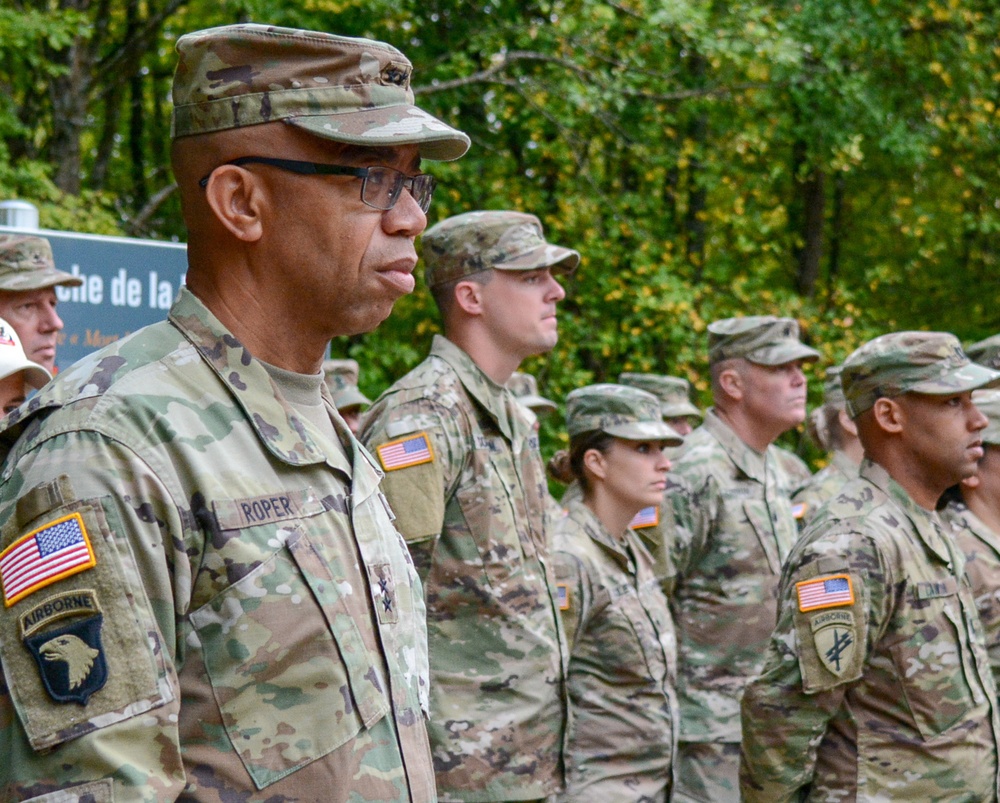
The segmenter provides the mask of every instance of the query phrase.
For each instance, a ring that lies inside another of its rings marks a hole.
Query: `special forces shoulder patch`
[[[842,606],[850,606],[855,602],[850,574],[836,574],[822,576],[796,583],[796,589],[799,611],[804,612]]]
[[[852,611],[829,611],[810,618],[810,622],[813,638],[813,643],[818,659],[827,670],[838,678],[842,678],[848,670],[854,666],[857,637],[854,618]]]
[[[95,592],[87,588],[50,597],[21,615],[19,619],[22,641],[37,662],[43,686],[55,702],[74,702],[85,705],[92,694],[103,688],[107,680],[107,665],[101,638],[103,619]],[[51,627],[55,622],[62,622],[58,627]]]
[[[82,516],[78,513],[72,513],[51,521],[21,537],[0,553],[0,581],[2,585],[5,606],[9,607],[25,597],[51,584],[96,566],[96,559]]]
[[[629,527],[633,529],[642,529],[659,525],[659,507],[655,505],[644,508],[637,513],[630,522]]]
[[[377,453],[383,469],[387,472],[427,463],[433,462],[434,458],[429,437],[424,431],[402,438],[388,442],[377,447]]]

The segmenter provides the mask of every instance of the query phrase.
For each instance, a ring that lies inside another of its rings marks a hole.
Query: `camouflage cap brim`
[[[661,441],[670,446],[680,446],[684,440],[682,436],[664,422],[659,422],[637,422],[612,424],[600,427],[602,431],[614,437],[626,440],[643,441]]]
[[[700,420],[703,418],[703,414],[699,409],[689,402],[682,402],[662,403],[661,408],[662,414],[664,418],[694,417]]]
[[[967,365],[952,370],[942,374],[938,377],[914,383],[908,388],[908,392],[930,395],[949,395],[973,390],[993,388],[1000,385],[1000,373],[970,361]]]
[[[517,397],[518,402],[536,411],[553,412],[557,410],[558,406],[555,402],[538,395],[527,394]]]
[[[59,286],[79,286],[83,284],[83,280],[79,277],[54,268],[47,268],[12,272],[0,275],[0,290],[9,291],[27,291]]]
[[[369,399],[356,388],[346,388],[342,390],[333,392],[332,395],[335,407],[339,410],[360,406],[370,406],[373,402]]]
[[[414,105],[391,105],[380,109],[376,108],[355,112],[286,118],[286,122],[321,138],[360,146],[381,147],[418,144],[421,158],[436,161],[450,161],[458,159],[467,152],[471,141],[465,134],[451,127]]]
[[[766,366],[775,366],[797,361],[813,362],[818,360],[820,356],[818,352],[797,340],[789,340],[785,342],[760,348],[744,355],[745,359],[753,363]]]
[[[580,263],[580,255],[577,251],[560,246],[546,243],[520,254],[513,258],[495,263],[491,267],[500,270],[525,271],[543,268],[557,269],[568,274],[574,272]]]

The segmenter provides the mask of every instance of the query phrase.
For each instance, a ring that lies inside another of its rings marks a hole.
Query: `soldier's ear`
[[[742,399],[744,392],[743,376],[737,368],[734,366],[725,368],[719,373],[717,381],[719,388],[728,396],[737,402]]]
[[[604,454],[599,449],[589,449],[584,453],[583,460],[583,465],[586,471],[598,479],[604,480],[607,475],[607,462]]]
[[[264,229],[262,215],[266,207],[266,200],[262,185],[251,171],[234,165],[222,165],[212,171],[205,189],[206,201],[219,222],[236,238],[248,242],[257,242],[261,237]]]
[[[460,281],[455,285],[454,292],[455,304],[468,315],[473,316],[481,314],[483,307],[483,285],[474,281]]]
[[[904,429],[905,415],[903,408],[894,398],[880,397],[875,402],[871,410],[873,420],[883,431],[896,435]]]

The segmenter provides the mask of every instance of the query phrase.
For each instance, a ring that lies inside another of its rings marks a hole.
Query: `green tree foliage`
[[[551,240],[580,249],[584,264],[566,283],[560,343],[552,354],[529,361],[545,393],[556,399],[585,382],[613,380],[624,369],[687,375],[706,404],[705,324],[728,315],[772,313],[797,317],[827,363],[836,362],[869,337],[893,328],[943,328],[971,341],[999,331],[997,260],[1000,219],[997,117],[1000,102],[1000,6],[983,0],[800,0],[796,3],[692,0],[396,0],[117,0],[18,0],[0,19],[0,193],[39,204],[44,226],[184,238],[168,166],[169,85],[175,40],[183,31],[237,21],[257,21],[380,38],[401,47],[415,64],[418,102],[468,131],[474,143],[469,155],[455,163],[426,165],[441,181],[430,222],[474,208],[518,208],[539,215]],[[333,352],[361,360],[363,390],[375,394],[422,358],[438,325],[428,293],[421,287],[377,332],[333,343]],[[66,125],[63,108],[84,109],[84,124]],[[547,422],[545,434],[555,440],[560,422]],[[82,59],[91,71],[73,76]]]

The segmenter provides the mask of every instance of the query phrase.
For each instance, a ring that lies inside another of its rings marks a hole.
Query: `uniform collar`
[[[861,477],[874,485],[891,499],[910,521],[918,536],[926,548],[942,561],[950,565],[953,561],[950,539],[946,534],[938,516],[935,512],[926,510],[915,503],[903,487],[893,479],[882,466],[865,457],[862,463],[859,473]],[[891,515],[885,512],[879,516]]]
[[[1000,558],[1000,535],[994,531],[980,520],[964,502],[959,500],[951,500],[947,507],[948,518],[955,521],[954,529],[959,526],[965,528],[994,552]]]
[[[264,367],[186,286],[182,288],[167,318],[194,347],[215,373],[244,412],[248,422],[267,449],[278,459],[291,465],[311,465],[325,462],[351,476],[351,462],[340,449],[323,449],[318,432],[283,398]],[[345,452],[364,455],[351,445],[352,438],[343,423],[333,416],[334,426]],[[322,390],[323,400],[333,410],[332,399],[324,383]]]
[[[714,408],[709,408],[706,412],[702,426],[716,439],[735,465],[747,476],[761,483],[765,483],[766,477],[766,466],[767,452],[762,453],[747,445],[724,420],[715,413]]]
[[[629,567],[630,559],[624,544],[610,533],[597,517],[595,513],[580,499],[574,499],[569,504],[567,511],[569,516],[592,540],[613,557],[615,561],[625,568]]]
[[[443,336],[435,335],[433,339],[430,354],[446,362],[455,372],[466,391],[490,416],[507,439],[512,443],[516,443],[533,434],[533,423],[522,409],[509,389],[496,383],[488,376],[482,370],[465,351]]]

